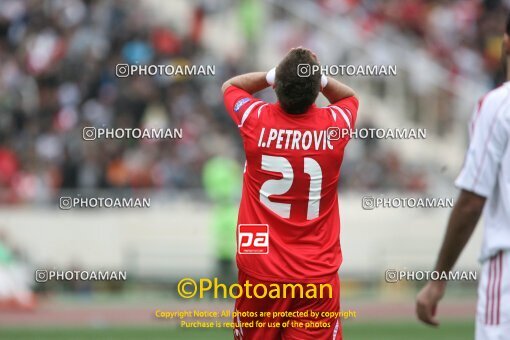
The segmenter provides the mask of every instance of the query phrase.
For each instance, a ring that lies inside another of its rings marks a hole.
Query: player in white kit
[[[479,282],[476,322],[476,340],[510,339],[510,80],[486,95],[478,103],[469,127],[470,143],[462,170],[455,183],[461,192],[449,219],[447,231],[440,251],[435,270],[440,271],[450,271],[470,237],[483,211],[484,229],[481,257],[482,267],[481,278]],[[417,297],[416,311],[419,319],[428,324],[437,326],[438,322],[435,316],[436,308],[446,289],[446,281],[430,281],[420,292]],[[510,17],[508,18],[503,45],[503,62],[507,79],[510,79]]]

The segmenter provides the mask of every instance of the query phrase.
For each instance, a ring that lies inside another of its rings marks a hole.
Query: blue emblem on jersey
[[[250,101],[250,98],[246,98],[248,97],[244,98],[243,98],[237,101],[234,106],[234,111],[237,112],[238,112],[241,107],[247,102]]]

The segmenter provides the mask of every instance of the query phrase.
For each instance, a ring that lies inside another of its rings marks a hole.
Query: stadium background
[[[461,166],[467,143],[467,122],[478,97],[501,81],[499,66],[501,36],[506,16],[505,1],[369,1],[357,0],[173,1],[26,1],[4,0],[0,4],[0,229],[4,269],[13,264],[36,293],[36,303],[23,310],[4,303],[0,309],[0,338],[127,338],[218,339],[230,337],[229,330],[180,330],[174,322],[155,319],[154,309],[176,310],[193,308],[210,309],[232,308],[232,300],[187,300],[176,297],[175,284],[181,277],[229,276],[229,260],[217,243],[223,238],[213,224],[219,206],[214,187],[208,196],[203,183],[227,181],[235,193],[237,176],[221,176],[227,165],[234,175],[243,162],[241,145],[235,128],[224,111],[219,88],[225,79],[243,72],[271,69],[291,47],[302,45],[315,51],[323,64],[396,64],[397,77],[342,77],[343,81],[357,90],[361,99],[358,127],[398,128],[427,128],[427,140],[352,140],[346,152],[339,189],[344,261],[341,269],[343,310],[357,310],[357,318],[344,321],[346,339],[469,338],[473,328],[476,283],[453,283],[438,312],[445,321],[440,330],[429,330],[414,321],[414,296],[422,282],[385,283],[384,272],[388,269],[430,269],[434,262],[450,209],[362,209],[362,196],[411,197],[456,197],[453,181]],[[152,142],[129,140],[83,141],[82,127],[182,127],[184,139]],[[215,77],[115,77],[115,64],[138,62],[142,64],[200,64],[216,66]],[[33,271],[41,268],[96,270],[127,270],[127,283],[54,282],[35,284]],[[58,198],[71,195],[151,197],[150,209],[89,209],[59,210]],[[481,238],[480,227],[456,267],[463,270],[479,270],[477,259]],[[224,204],[229,215],[240,191]],[[269,89],[261,94],[265,100],[275,100]],[[203,174],[207,164],[214,168],[209,176]]]

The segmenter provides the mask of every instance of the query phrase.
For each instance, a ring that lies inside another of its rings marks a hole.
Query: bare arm
[[[458,199],[450,216],[446,233],[441,248],[435,268],[436,271],[450,271],[453,267],[472,234],[477,224],[482,213],[486,198],[465,190],[462,190]],[[427,324],[436,326],[440,325],[435,317],[436,306],[443,296],[446,288],[446,281],[430,281],[420,292],[417,297],[416,312],[419,319]]]
[[[455,264],[458,258],[471,236],[477,224],[483,210],[486,198],[468,191],[462,190],[457,202],[455,205],[450,217],[445,237],[440,251],[435,269],[437,271],[450,271]]]
[[[241,89],[251,94],[255,93],[264,89],[269,86],[266,80],[266,72],[253,72],[236,76],[226,81],[222,86],[222,92],[224,93],[227,88],[232,85]]]
[[[348,97],[357,96],[353,89],[337,80],[328,76],[328,82],[326,87],[322,91],[323,95],[327,98],[330,103],[332,104],[341,100]]]

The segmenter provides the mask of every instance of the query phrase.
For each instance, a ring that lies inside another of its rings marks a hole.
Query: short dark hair
[[[303,70],[298,70],[299,65],[305,64],[310,65],[308,70],[312,70],[315,65],[318,66],[318,62],[309,50],[302,48],[296,48],[289,52],[276,68],[275,79],[275,91],[279,102],[284,111],[291,114],[300,114],[305,112],[315,101],[319,93],[321,77],[320,72],[306,72],[307,68]]]

